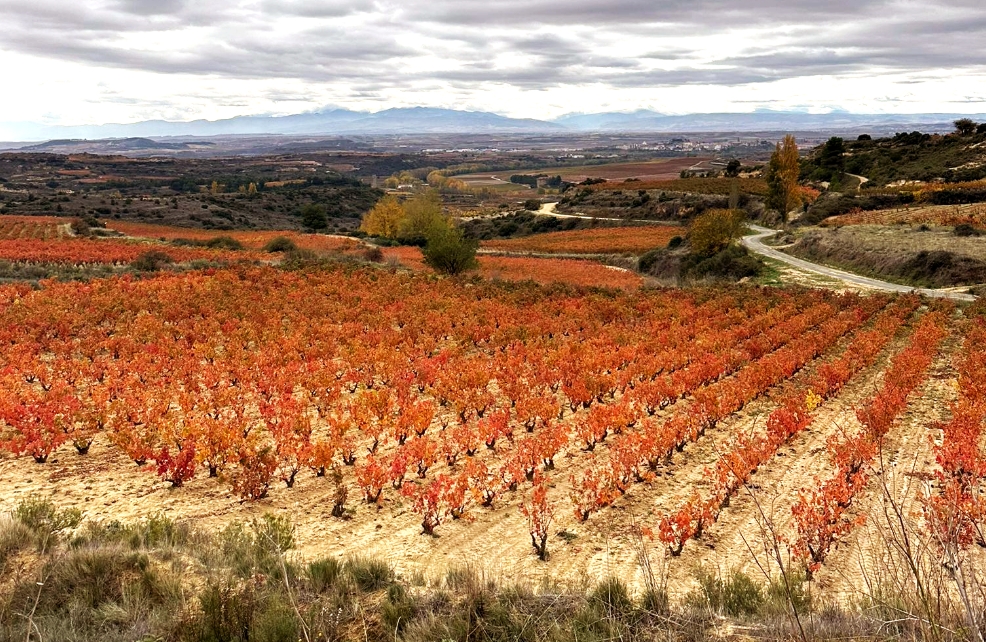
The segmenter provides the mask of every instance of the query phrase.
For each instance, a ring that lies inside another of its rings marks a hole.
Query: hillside
[[[302,229],[302,212],[311,205],[321,209],[326,218],[325,231],[344,232],[357,228],[360,218],[380,197],[381,192],[352,177],[352,162],[363,164],[364,158],[326,155],[307,158],[284,156],[255,159],[232,158],[214,159],[135,158],[82,154],[0,153],[0,214],[97,218],[221,230],[248,229]],[[389,170],[387,161],[380,166]]]
[[[869,140],[846,141],[845,169],[848,173],[867,177],[870,181],[866,187],[880,187],[900,181],[942,181],[950,183],[986,179],[986,130],[980,129],[979,133],[962,136],[956,134],[898,133],[892,137]],[[824,172],[821,146],[813,151],[803,164],[802,178],[823,178]]]

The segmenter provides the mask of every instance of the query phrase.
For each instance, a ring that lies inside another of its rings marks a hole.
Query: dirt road
[[[540,209],[535,213],[542,216],[551,216],[556,218],[569,219],[582,219],[602,221],[613,221],[627,223],[639,223],[667,225],[668,221],[660,221],[639,219],[610,218],[589,216],[584,214],[564,214],[556,212],[557,203],[543,203]]]
[[[797,258],[763,244],[762,240],[778,233],[779,231],[755,225],[749,225],[754,233],[742,239],[742,244],[749,249],[757,253],[785,263],[799,269],[838,279],[858,287],[894,292],[916,292],[923,295],[938,298],[946,298],[959,301],[975,301],[976,297],[969,294],[943,290],[916,288],[865,277]]]

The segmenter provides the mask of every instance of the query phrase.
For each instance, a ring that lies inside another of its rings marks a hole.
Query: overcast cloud
[[[295,113],[331,105],[375,111],[396,106],[424,105],[487,110],[513,116],[551,118],[565,113],[650,108],[669,113],[752,110],[758,106],[820,110],[840,108],[858,112],[982,112],[986,82],[986,3],[981,0],[748,0],[744,2],[701,0],[454,0],[353,1],[349,0],[4,0],[0,5],[0,56],[7,99],[0,102],[0,122],[28,121],[65,124],[228,117],[242,114]]]

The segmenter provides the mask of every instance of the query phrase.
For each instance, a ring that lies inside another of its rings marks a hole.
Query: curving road
[[[915,288],[907,286],[869,278],[811,262],[795,257],[763,244],[762,240],[778,233],[780,231],[750,224],[749,226],[754,233],[743,238],[741,244],[752,251],[762,255],[782,262],[799,269],[838,279],[850,284],[866,288],[905,293],[912,292],[931,297],[952,299],[959,301],[975,301],[976,297],[969,294],[944,290]]]
[[[660,225],[668,225],[670,222],[642,219],[634,219],[616,218],[596,217],[583,214],[565,214],[556,212],[557,203],[543,203],[541,207],[535,214],[543,216],[549,216],[562,219],[579,219],[603,221],[610,221],[628,223],[640,223]]]

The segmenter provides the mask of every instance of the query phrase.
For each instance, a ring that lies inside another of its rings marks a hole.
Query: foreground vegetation
[[[487,578],[479,568],[451,568],[443,576],[399,575],[384,561],[361,557],[306,559],[295,553],[294,529],[289,519],[268,514],[210,532],[160,514],[132,523],[90,521],[76,511],[61,511],[44,499],[31,499],[0,520],[0,639],[19,640],[226,642],[287,642],[323,640],[479,641],[552,641],[759,639],[787,640],[830,639],[934,639],[932,625],[962,628],[961,621],[920,622],[899,612],[903,599],[866,602],[847,608],[813,597],[803,576],[764,582],[735,571],[696,571],[695,589],[672,600],[656,559],[652,568],[646,546],[641,547],[641,562],[651,571],[647,590],[636,594],[615,577],[570,586],[546,579],[539,585],[500,583]]]

